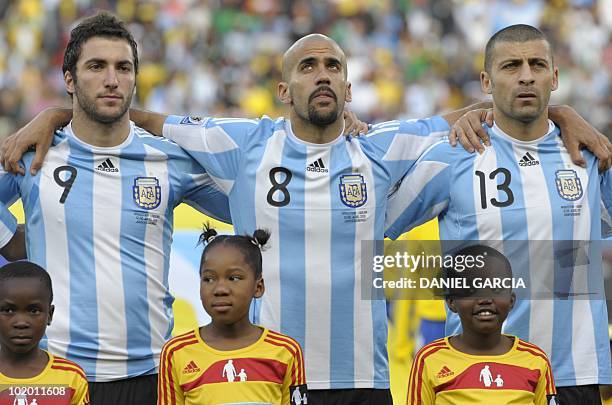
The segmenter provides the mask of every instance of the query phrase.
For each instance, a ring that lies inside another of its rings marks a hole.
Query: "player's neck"
[[[538,139],[547,134],[549,129],[548,118],[548,111],[546,109],[541,116],[534,120],[529,122],[523,122],[507,116],[500,111],[494,108],[495,123],[506,134],[515,139],[522,141],[530,141]]]
[[[507,337],[501,334],[501,331],[493,333],[480,333],[466,329],[464,329],[462,333],[452,338],[451,341],[452,346],[464,353],[474,355],[501,355],[507,353],[512,347],[513,342]]]
[[[311,123],[311,122],[300,117],[292,109],[290,116],[292,133],[299,139],[306,142],[317,144],[324,144],[332,142],[340,135],[343,130],[344,121],[342,115],[334,122],[326,126],[318,126]]]
[[[16,353],[0,349],[0,373],[10,378],[24,379],[25,378],[32,378],[40,374],[45,368],[49,361],[48,355],[42,350],[37,347],[27,353]]]
[[[199,329],[200,336],[204,342],[211,347],[218,350],[237,350],[249,346],[259,340],[263,331],[261,328],[254,325],[247,318],[238,322],[230,324],[224,324],[213,321],[209,324]]]
[[[111,147],[118,146],[126,140],[130,132],[130,127],[129,116],[127,112],[121,119],[113,123],[103,123],[94,120],[83,111],[75,107],[71,124],[72,130],[76,137],[82,141],[90,145],[100,147]]]

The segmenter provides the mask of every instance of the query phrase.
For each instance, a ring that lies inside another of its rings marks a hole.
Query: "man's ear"
[[[480,74],[480,78],[481,86],[482,91],[487,94],[491,94],[492,92],[492,84],[490,76],[486,71],[482,71]]]
[[[559,73],[558,68],[559,67],[555,66],[553,68],[553,74],[551,90],[553,91],[557,89],[558,87],[558,75]]]
[[[278,98],[281,102],[282,103],[288,105],[292,103],[292,100],[289,89],[289,84],[286,82],[279,82],[277,89],[277,94]]]
[[[347,82],[347,86],[346,90],[345,99],[346,102],[351,102],[352,100],[352,94],[351,83],[349,82]]]
[[[74,79],[70,71],[66,71],[64,74],[64,78],[66,90],[68,94],[74,94],[75,92],[75,84]]]

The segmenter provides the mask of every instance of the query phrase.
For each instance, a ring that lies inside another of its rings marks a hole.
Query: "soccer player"
[[[515,25],[499,31],[487,43],[484,70],[481,74],[482,89],[493,96],[495,124],[489,131],[492,145],[481,155],[468,154],[443,142],[434,145],[421,157],[391,199],[387,220],[387,236],[395,237],[413,226],[437,216],[440,222],[440,240],[504,240],[531,241],[522,252],[506,253],[515,269],[525,268],[536,281],[543,275],[586,274],[583,266],[555,262],[557,243],[537,243],[532,241],[597,241],[601,238],[601,201],[607,217],[612,207],[612,190],[609,171],[599,176],[595,156],[586,153],[587,166],[583,168],[573,164],[559,137],[559,130],[547,117],[546,110],[551,91],[557,88],[558,71],[554,63],[550,44],[538,29],[525,25]],[[567,299],[569,293],[582,292],[576,283],[581,277],[575,278],[573,290],[568,291],[568,281],[559,276],[554,287],[558,299],[520,300],[506,322],[504,330],[538,345],[551,357],[560,403],[599,404],[598,384],[612,384],[612,377],[605,298],[595,293],[591,298]],[[603,285],[600,259],[593,253],[588,274],[590,286]],[[447,333],[457,333],[459,326],[459,319],[450,313],[447,322]],[[595,242],[590,249],[598,248]]]
[[[33,263],[25,261],[19,261],[0,267],[0,403],[29,405],[37,402],[72,405],[89,405],[88,386],[84,372],[79,365],[41,349],[39,343],[52,319],[54,311],[52,284],[49,274],[41,267]]]
[[[162,346],[172,330],[172,296],[169,291],[168,272],[174,206],[186,201],[210,215],[229,222],[228,200],[212,182],[203,169],[172,142],[152,136],[130,122],[128,111],[134,90],[138,63],[136,43],[123,24],[110,14],[100,14],[83,21],[73,29],[65,52],[63,69],[66,88],[71,97],[74,115],[69,125],[56,134],[42,169],[35,177],[29,172],[24,176],[2,172],[0,176],[0,199],[3,209],[18,197],[22,198],[26,215],[27,251],[30,260],[47,268],[55,283],[57,308],[54,321],[42,343],[49,351],[77,362],[83,367],[89,380],[92,404],[155,404],[157,388],[157,368]],[[20,164],[29,169],[34,154],[27,153]]]
[[[308,403],[301,345],[290,337],[252,324],[249,320],[249,309],[253,298],[260,298],[264,293],[264,281],[262,275],[262,250],[271,235],[267,231],[256,230],[252,236],[219,236],[214,229],[206,228],[200,239],[206,244],[200,263],[200,296],[205,309],[212,319],[212,323],[167,341],[162,352],[159,383],[159,405],[207,405],[248,403],[284,405],[299,405]]]
[[[446,280],[467,280],[465,288],[457,287],[447,290],[446,302],[451,311],[459,317],[463,331],[456,335],[437,340],[423,347],[414,359],[410,375],[407,403],[427,405],[442,404],[467,405],[478,404],[519,404],[547,405],[556,404],[554,381],[548,357],[540,348],[515,336],[501,334],[502,325],[515,303],[516,297],[512,289],[468,288],[478,278],[492,280],[513,277],[509,261],[499,252],[489,246],[473,245],[458,250],[454,255],[478,259],[459,272],[451,267],[446,270]]]
[[[449,126],[469,109],[418,121],[393,121],[376,125],[367,136],[356,139],[341,137],[343,124],[340,113],[351,98],[351,87],[347,79],[345,54],[334,41],[320,34],[312,34],[297,41],[283,56],[283,78],[278,87],[278,98],[289,107],[290,119],[193,118],[130,111],[131,117],[143,127],[156,134],[163,134],[183,147],[204,167],[219,186],[229,196],[233,223],[237,234],[250,233],[259,228],[272,231],[271,247],[264,253],[267,269],[268,293],[254,303],[251,320],[294,337],[304,348],[309,388],[309,399],[316,403],[391,403],[386,346],[387,336],[385,302],[361,300],[361,240],[383,239],[387,193],[406,172],[422,152],[449,131]],[[11,156],[24,145],[11,145],[7,158],[11,167]],[[66,117],[60,113],[50,125],[60,124]]]

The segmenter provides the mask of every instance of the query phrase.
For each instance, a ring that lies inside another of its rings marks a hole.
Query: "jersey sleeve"
[[[396,186],[389,195],[385,221],[385,236],[395,239],[405,232],[441,214],[448,206],[450,198],[450,188],[452,177],[454,155],[457,149],[450,146],[447,141],[440,141],[428,149],[411,168],[406,175]]]
[[[535,405],[542,405],[557,404],[556,391],[554,380],[550,364],[551,363],[547,360],[543,367],[541,369],[540,377],[537,384],[535,394]],[[550,401],[554,398],[553,402]]]
[[[602,239],[608,239],[612,238],[612,169],[610,169],[600,175],[601,210],[602,228]]]
[[[213,179],[226,194],[230,192],[242,165],[243,152],[249,139],[249,134],[256,130],[259,121],[255,120],[230,118],[208,118],[201,120],[189,117],[169,116],[164,123],[163,135],[167,138],[172,140],[180,146],[198,162],[202,165]]]
[[[12,238],[17,228],[17,221],[16,219],[9,210],[9,208],[19,197],[19,192],[18,183],[14,175],[6,172],[0,168],[0,247],[4,247]]]
[[[80,376],[79,375],[74,383],[74,394],[70,402],[71,405],[89,405],[90,403],[88,385],[88,383],[86,379]]]
[[[170,347],[169,342],[167,342],[162,349],[159,368],[158,381],[158,400],[157,405],[185,405],[185,398],[179,383],[178,376],[175,368],[172,364],[172,351],[167,349]]]
[[[301,348],[296,341],[297,351],[298,352],[292,353],[291,359],[288,365],[282,387],[282,399],[281,403],[284,405],[293,405],[307,403],[307,389],[303,356]]]
[[[420,351],[415,357],[411,369],[408,385],[408,395],[406,403],[408,404],[435,405],[435,392],[425,359],[422,358],[423,351]]]
[[[439,116],[435,116],[431,118],[415,120],[405,120],[391,121],[374,125],[366,138],[377,148],[381,163],[386,167],[389,172],[392,184],[401,179],[417,160],[428,148],[448,135],[450,128],[446,120]]]

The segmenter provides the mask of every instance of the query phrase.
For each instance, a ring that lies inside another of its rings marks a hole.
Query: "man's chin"
[[[309,121],[313,124],[319,126],[325,126],[333,124],[338,118],[338,112],[335,108],[334,110],[324,111],[319,110],[309,111]]]

